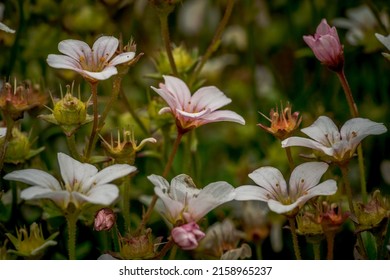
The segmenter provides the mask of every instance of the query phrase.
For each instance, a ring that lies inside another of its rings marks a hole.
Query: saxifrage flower
[[[91,49],[88,44],[80,40],[68,39],[60,42],[58,48],[62,55],[50,54],[47,59],[47,63],[54,68],[74,70],[82,75],[86,79],[91,82],[96,82],[99,80],[105,80],[118,73],[116,65],[128,62],[134,58],[135,54],[134,52],[126,52],[113,56],[118,49],[119,41],[117,38],[110,36],[102,36],[96,40]]]
[[[181,131],[183,133],[205,124],[214,122],[227,121],[235,122],[244,125],[245,121],[241,116],[234,112],[229,110],[217,110],[231,102],[230,98],[226,97],[224,93],[214,86],[210,86],[199,88],[191,97],[191,93],[188,87],[181,79],[171,76],[163,76],[166,84],[160,83],[160,88],[151,87],[156,92],[167,102],[169,107],[165,107],[160,110],[158,114],[166,113],[170,113],[175,117],[177,126]]]
[[[210,211],[222,204],[234,199],[234,188],[228,183],[223,181],[211,183],[202,189],[196,188],[192,180],[188,175],[182,174],[177,176],[172,179],[171,184],[163,177],[154,174],[147,177],[155,185],[154,190],[159,199],[156,204],[155,209],[173,225],[179,222],[183,223],[196,222],[203,217]]]
[[[322,195],[331,195],[337,192],[337,188],[336,181],[332,179],[323,182],[319,184],[321,178],[328,168],[328,164],[321,162],[307,162],[296,167],[291,174],[288,186],[281,172],[277,169],[273,167],[261,167],[248,175],[258,186],[250,185],[241,186],[235,189],[236,194],[235,199],[240,201],[253,200],[258,200],[267,202],[270,209],[275,212],[280,214],[285,213],[294,213],[298,210],[311,198]]]
[[[26,200],[39,199],[49,199],[53,201],[62,209],[67,209],[69,203],[73,203],[76,208],[81,208],[84,204],[89,203],[103,205],[108,205],[114,202],[117,198],[119,194],[118,186],[108,183],[114,180],[136,171],[136,168],[127,164],[116,164],[105,168],[99,172],[97,168],[90,164],[78,162],[66,154],[58,153],[58,161],[60,168],[62,179],[61,183],[49,173],[35,169],[27,169],[14,171],[4,176],[4,179],[22,182],[32,186],[21,191],[21,198]]]
[[[343,162],[350,159],[354,154],[357,147],[364,138],[370,135],[378,135],[386,132],[387,128],[383,124],[371,121],[372,120],[361,118],[353,118],[349,120],[342,126],[340,130],[330,118],[325,116],[320,116],[312,125],[301,130],[304,133],[313,139],[309,139],[300,137],[291,137],[282,141],[282,147],[299,146],[311,148],[321,152],[335,162]]]

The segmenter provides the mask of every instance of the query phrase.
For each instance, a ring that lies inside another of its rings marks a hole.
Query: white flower
[[[197,189],[189,176],[184,174],[179,175],[173,178],[170,185],[167,180],[160,176],[154,174],[147,177],[155,186],[154,190],[159,199],[156,204],[155,209],[173,225],[180,220],[188,223],[193,221],[196,222],[203,217],[210,211],[224,203],[234,199],[234,188],[226,182],[221,181],[212,183],[201,189]]]
[[[244,125],[245,121],[241,116],[234,112],[229,110],[217,110],[220,108],[230,103],[231,101],[224,93],[214,86],[203,87],[197,90],[192,96],[188,87],[183,81],[175,77],[169,76],[164,76],[165,84],[161,84],[159,89],[152,87],[152,89],[156,92],[168,103],[169,107],[165,107],[160,110],[159,114],[166,113],[170,113],[175,117],[178,128],[185,132],[205,124],[214,122],[227,121],[235,122]]]
[[[332,120],[325,116],[320,116],[312,125],[301,130],[301,131],[313,139],[309,139],[300,137],[291,137],[282,141],[282,147],[299,146],[311,148],[322,152],[326,155],[331,157],[335,161],[340,162],[347,160],[353,156],[356,149],[360,142],[366,137],[370,135],[378,135],[386,132],[387,130],[383,124],[374,122],[368,119],[360,118],[354,118],[347,121],[339,130]]]
[[[102,36],[96,40],[91,50],[88,44],[82,41],[70,39],[59,42],[58,49],[63,55],[50,54],[47,59],[47,63],[52,67],[62,69],[68,69],[73,70],[81,74],[85,78],[90,81],[95,82],[98,80],[105,80],[118,73],[116,65],[125,63],[133,59],[136,53],[132,52],[124,52],[112,58],[118,47],[119,41],[115,37],[109,36]]]
[[[386,36],[384,36],[380,34],[376,33],[375,35],[378,40],[390,51],[390,34]],[[390,54],[388,53],[382,53],[386,58],[390,60]]]
[[[319,184],[320,179],[328,168],[328,164],[321,162],[307,162],[296,167],[291,174],[288,187],[281,173],[278,169],[271,167],[261,167],[248,175],[260,187],[252,185],[246,185],[236,188],[236,195],[235,199],[243,201],[248,200],[258,200],[267,202],[270,209],[278,214],[287,213],[303,206],[311,198],[322,195],[333,195],[337,190],[336,181],[331,179],[323,182]]]
[[[80,163],[67,155],[62,153],[58,153],[58,160],[63,181],[61,183],[51,175],[43,171],[34,169],[29,169],[14,171],[4,176],[4,179],[22,182],[32,186],[21,191],[21,198],[26,200],[37,199],[49,199],[55,202],[61,209],[66,209],[69,203],[73,203],[78,209],[86,203],[108,205],[115,201],[118,197],[119,191],[117,186],[109,183],[114,180],[127,175],[135,171],[135,167],[125,164],[115,164],[103,169],[99,172],[95,166],[85,163]]]

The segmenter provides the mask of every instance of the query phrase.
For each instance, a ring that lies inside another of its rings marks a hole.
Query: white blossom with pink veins
[[[240,201],[257,200],[267,202],[270,210],[280,214],[290,212],[299,209],[311,198],[322,195],[331,195],[336,193],[337,189],[336,181],[332,179],[319,183],[321,178],[328,168],[328,164],[321,162],[307,162],[296,167],[291,174],[288,186],[281,172],[277,169],[273,167],[261,167],[248,175],[258,186],[252,185],[247,185],[241,186],[235,189],[236,195],[235,199]]]
[[[86,79],[93,82],[97,82],[99,80],[105,80],[118,73],[116,65],[128,62],[134,58],[135,54],[134,52],[126,52],[113,56],[118,49],[119,41],[117,38],[110,36],[102,36],[96,40],[91,50],[89,45],[82,41],[71,39],[64,40],[59,43],[58,48],[62,55],[50,54],[47,59],[47,63],[53,68],[74,70],[82,75]]]
[[[181,79],[171,76],[163,76],[166,84],[160,83],[160,88],[151,87],[156,92],[167,102],[169,107],[165,107],[160,110],[158,114],[170,113],[175,117],[178,128],[185,132],[205,124],[215,122],[226,121],[235,122],[244,125],[245,121],[241,116],[234,112],[229,110],[217,110],[231,102],[230,98],[226,97],[224,93],[214,86],[210,86],[199,88],[191,97],[191,93],[187,85]]]

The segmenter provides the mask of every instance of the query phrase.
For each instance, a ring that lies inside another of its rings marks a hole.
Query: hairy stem
[[[79,161],[83,160],[82,159],[81,155],[78,153],[75,139],[75,135],[73,134],[69,136],[66,136],[67,144],[72,157]]]
[[[291,217],[288,217],[290,228],[292,234],[292,238],[294,250],[295,256],[297,260],[301,260],[301,255],[298,240],[297,234],[296,232],[295,219]]]
[[[66,217],[68,229],[68,250],[69,260],[76,260],[76,232],[77,214],[76,216],[73,212],[72,214],[67,214]]]
[[[93,107],[93,124],[91,134],[88,141],[88,145],[86,150],[85,155],[87,161],[90,157],[96,140],[95,139],[98,133],[98,117],[99,119],[98,112],[98,107],[97,88],[97,83],[91,83],[91,88]]]

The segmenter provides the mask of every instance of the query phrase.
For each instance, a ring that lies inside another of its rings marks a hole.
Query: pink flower
[[[205,233],[202,232],[199,227],[195,222],[191,222],[181,226],[173,228],[171,232],[172,237],[175,243],[184,250],[192,250],[198,247],[198,242],[205,237]]]
[[[164,76],[165,84],[161,84],[159,89],[153,87],[151,88],[155,91],[168,103],[169,107],[165,107],[160,110],[159,114],[166,113],[170,113],[175,117],[177,126],[181,131],[183,133],[205,124],[214,122],[227,121],[236,122],[244,125],[245,121],[242,117],[233,111],[225,110],[217,110],[220,108],[230,103],[231,99],[227,98],[222,91],[213,86],[203,87],[199,89],[191,96],[190,90],[184,82],[176,77],[168,76]]]
[[[96,40],[91,49],[85,42],[77,40],[70,39],[59,42],[58,49],[63,55],[50,54],[47,59],[47,63],[54,68],[74,70],[82,75],[86,79],[91,82],[96,82],[99,80],[105,80],[118,73],[116,67],[116,65],[125,63],[133,59],[136,53],[132,52],[125,52],[115,56],[114,55],[118,48],[119,42],[115,37],[109,36],[102,36]]]
[[[304,40],[312,50],[317,59],[325,65],[330,69],[334,71],[339,71],[343,68],[344,62],[343,47],[341,44],[335,27],[330,27],[325,19],[323,19],[317,28],[314,36],[303,36]]]

